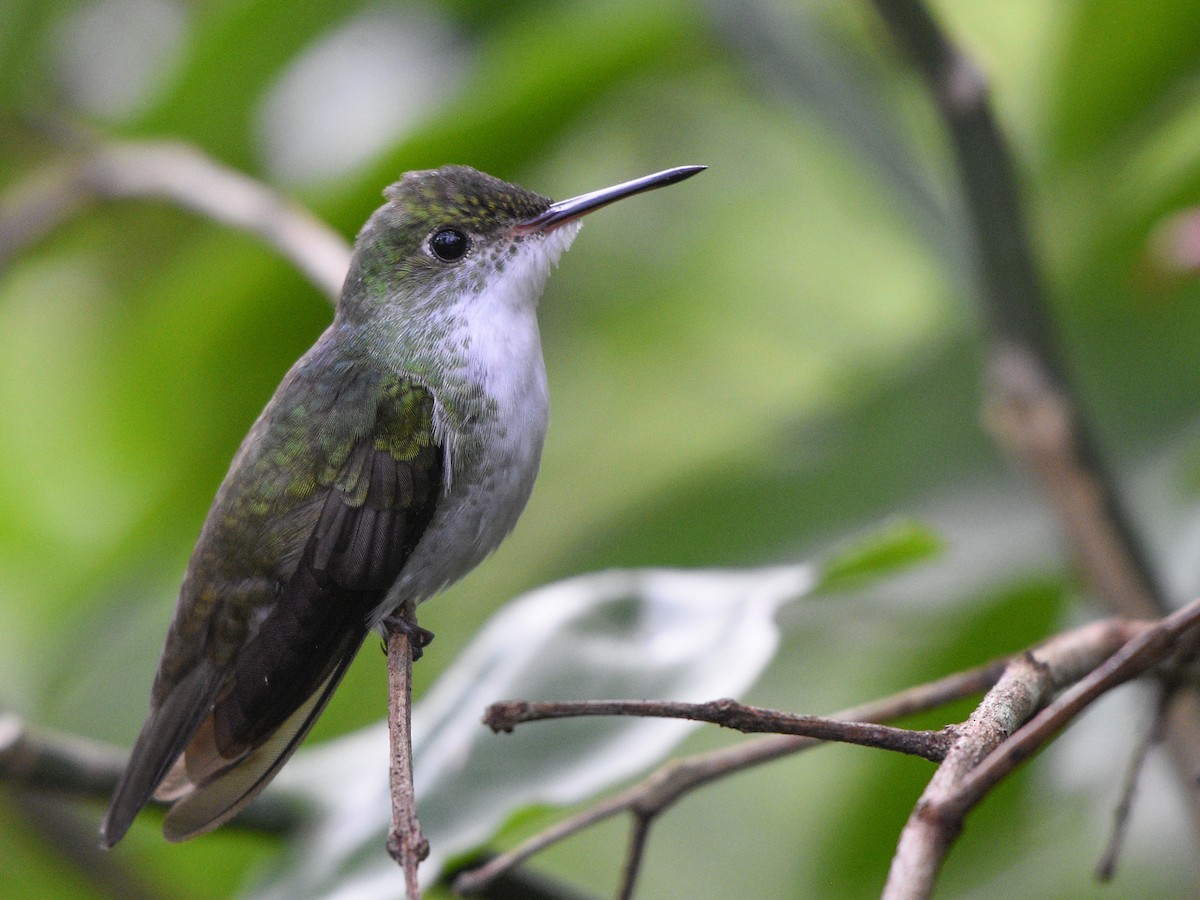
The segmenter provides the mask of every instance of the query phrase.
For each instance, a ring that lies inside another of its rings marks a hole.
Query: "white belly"
[[[459,373],[479,396],[479,408],[473,421],[456,430],[440,401],[435,409],[435,421],[446,449],[445,492],[429,526],[379,612],[381,618],[405,603],[418,604],[474,568],[509,535],[529,499],[540,463],[549,410],[548,389],[534,309],[504,309],[494,316],[479,315],[479,307],[464,340],[468,371]]]

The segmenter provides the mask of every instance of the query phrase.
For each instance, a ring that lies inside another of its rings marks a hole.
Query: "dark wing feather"
[[[151,714],[137,740],[134,751],[115,792],[100,829],[101,846],[108,849],[123,837],[137,813],[168,774],[175,759],[207,715],[213,680],[211,668],[198,667],[182,679],[163,704]]]
[[[347,646],[326,681],[292,713],[272,735],[233,762],[217,768],[202,780],[193,781],[193,773],[187,773],[177,784],[172,806],[164,820],[163,833],[172,842],[184,841],[213,829],[232,818],[266,786],[299,746],[324,708],[354,657],[361,639],[353,646]],[[186,771],[194,754],[199,765],[204,760],[221,760],[220,753],[202,739],[212,731],[208,728],[198,734],[189,746],[187,762],[180,769]]]
[[[442,485],[442,451],[432,442],[432,397],[421,386],[391,376],[359,377],[334,395],[322,397],[319,385],[304,384],[303,360],[279,389],[308,404],[306,415],[325,414],[320,440],[311,440],[313,421],[302,422],[304,433],[265,413],[248,437],[210,513],[188,573],[156,681],[151,710],[101,829],[104,846],[117,842],[152,793],[176,802],[164,828],[170,838],[180,840],[209,830],[232,816],[266,785],[309,731],[367,634],[371,620],[433,516]],[[278,465],[280,448],[300,446],[305,454],[299,466],[291,459],[286,483],[264,465]],[[306,470],[312,472],[310,490],[279,489],[304,482]],[[355,426],[355,401],[367,416],[367,427]]]

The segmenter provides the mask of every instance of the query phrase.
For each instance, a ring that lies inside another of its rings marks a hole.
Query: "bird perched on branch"
[[[398,611],[412,616],[415,606],[471,570],[511,532],[533,488],[547,425],[549,401],[535,310],[550,270],[575,237],[581,216],[626,196],[681,181],[704,167],[680,167],[558,203],[462,165],[403,175],[360,232],[333,322],[308,352],[292,367],[239,449],[211,507],[188,565],[151,693],[150,710],[101,826],[101,844],[111,848],[151,797],[172,803],[163,826],[168,840],[186,840],[226,822],[265,787],[310,730],[368,633]]]

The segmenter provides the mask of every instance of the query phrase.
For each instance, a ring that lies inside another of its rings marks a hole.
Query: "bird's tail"
[[[110,849],[124,836],[141,808],[150,800],[175,763],[211,708],[211,695],[214,689],[211,668],[203,665],[190,672],[148,717],[136,741],[128,764],[119,781],[100,828],[101,848]]]

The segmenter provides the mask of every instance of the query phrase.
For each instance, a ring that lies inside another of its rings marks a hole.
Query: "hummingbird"
[[[548,423],[548,391],[535,310],[550,272],[578,234],[581,216],[626,197],[684,180],[706,167],[679,167],[557,202],[463,165],[407,173],[383,192],[387,202],[372,214],[359,233],[332,324],[290,370],[238,449],[202,527],[185,573],[151,692],[149,712],[101,825],[101,846],[113,847],[151,797],[171,803],[162,828],[167,840],[182,841],[209,831],[231,818],[268,784],[308,733],[368,634],[399,611],[415,622],[415,607],[471,570],[498,546],[514,526],[533,489]]]

